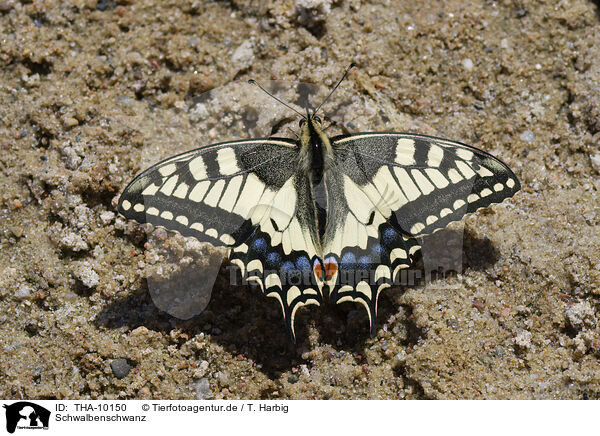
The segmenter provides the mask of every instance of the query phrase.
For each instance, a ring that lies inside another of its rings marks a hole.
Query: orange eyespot
[[[315,261],[314,267],[314,271],[315,275],[319,280],[324,282],[330,280],[336,273],[338,269],[337,263],[332,259],[330,262],[329,259],[325,261],[324,266],[319,262]]]

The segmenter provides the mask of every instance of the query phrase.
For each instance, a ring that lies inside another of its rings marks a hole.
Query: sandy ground
[[[597,1],[577,0],[550,2],[530,0],[421,2],[398,0],[363,2],[356,0],[215,1],[101,0],[62,1],[0,0],[0,398],[266,398],[322,399],[519,398],[600,398],[600,14]],[[324,110],[349,130],[409,130],[461,140],[496,154],[516,172],[524,188],[513,199],[464,219],[463,271],[439,282],[391,290],[381,296],[377,337],[369,338],[365,313],[354,305],[305,309],[297,316],[298,345],[289,344],[276,301],[247,286],[230,286],[226,268],[218,276],[207,311],[184,322],[154,307],[146,279],[158,256],[207,267],[220,261],[220,253],[166,232],[127,222],[115,214],[115,198],[134,175],[162,157],[221,139],[255,136],[275,122],[297,126],[292,113],[269,102],[258,105],[242,82],[249,78],[332,85],[352,60],[360,65]]]

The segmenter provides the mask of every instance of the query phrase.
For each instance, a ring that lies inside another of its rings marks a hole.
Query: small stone
[[[131,370],[132,367],[125,358],[119,358],[111,361],[110,365],[114,375],[117,379],[121,379],[127,376]]]
[[[33,290],[29,285],[25,284],[22,284],[17,290],[15,294],[14,294],[16,298],[21,299],[25,299],[29,297],[33,292]]]
[[[68,232],[62,237],[60,241],[60,245],[64,248],[74,252],[78,252],[88,250],[88,245],[81,236],[73,232]]]
[[[594,311],[589,302],[582,302],[575,304],[567,309],[565,314],[568,324],[574,329],[578,331],[587,328],[594,328],[596,324],[596,320],[594,315]]]
[[[141,55],[140,53],[133,51],[127,55],[127,60],[133,65],[140,65],[144,63],[144,59]]]
[[[208,379],[204,378],[202,378],[195,383],[196,398],[199,399],[209,399],[213,397],[212,393],[210,390],[210,385]]]
[[[398,369],[404,366],[408,356],[405,350],[402,350],[395,355],[392,362],[392,368]]]
[[[514,343],[519,347],[525,349],[527,349],[531,347],[531,342],[532,336],[531,332],[527,331],[520,331],[514,339]]]
[[[103,225],[107,225],[111,223],[114,220],[115,216],[114,212],[110,211],[106,211],[100,214],[100,219]]]
[[[76,126],[79,124],[78,120],[72,117],[66,116],[67,117],[63,117],[62,121],[64,126],[67,128],[71,128]]]
[[[590,159],[592,166],[596,172],[600,174],[600,153],[596,153],[590,156]]]
[[[75,269],[74,274],[81,283],[88,288],[94,288],[98,285],[100,281],[100,277],[94,270],[88,261],[84,261],[78,265]]]
[[[300,370],[301,374],[307,377],[310,377],[310,373],[306,364],[302,364],[301,366],[300,364]]]
[[[22,227],[18,226],[10,226],[9,229],[12,234],[17,238],[19,238],[23,235],[24,231]]]
[[[194,75],[191,79],[188,85],[188,93],[192,95],[199,95],[212,89],[215,87],[214,83],[211,78],[200,75]]]
[[[209,367],[209,363],[207,361],[203,360],[198,367],[194,370],[193,375],[194,378],[199,379],[203,377],[206,373]]]
[[[254,60],[254,56],[252,43],[250,40],[246,40],[235,50],[232,57],[232,61],[239,70],[245,69],[251,66]]]
[[[473,61],[471,59],[467,58],[463,60],[462,64],[466,71],[472,71],[474,67]]]
[[[535,137],[533,132],[529,130],[525,130],[527,131],[522,132],[520,136],[520,139],[525,142],[530,143],[534,140],[534,136]]]
[[[298,382],[299,378],[297,374],[290,374],[288,377],[288,382],[292,384],[296,384],[294,383]]]

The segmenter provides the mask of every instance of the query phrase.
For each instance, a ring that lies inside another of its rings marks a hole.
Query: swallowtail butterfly
[[[230,261],[238,266],[247,279],[256,281],[266,295],[279,300],[288,332],[294,341],[294,317],[298,308],[311,304],[320,305],[326,297],[333,303],[352,301],[362,304],[367,311],[372,335],[375,331],[378,298],[382,290],[392,285],[402,271],[411,266],[420,247],[418,238],[436,231],[474,211],[513,196],[520,188],[518,178],[503,162],[482,150],[454,141],[412,133],[371,132],[329,137],[323,131],[321,120],[316,114],[324,102],[315,110],[301,115],[299,139],[271,138],[230,141],[201,147],[163,160],[138,175],[124,190],[118,204],[119,212],[127,218],[163,227],[214,245],[230,247]],[[351,69],[351,64],[334,91]]]

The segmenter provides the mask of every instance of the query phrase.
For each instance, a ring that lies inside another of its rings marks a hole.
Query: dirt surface
[[[0,398],[141,398],[389,399],[450,398],[600,398],[600,14],[597,2],[582,0],[547,2],[531,0],[421,2],[339,0],[230,1],[88,0],[74,1],[0,0]],[[288,343],[277,301],[248,286],[230,286],[228,269],[222,269],[205,312],[184,322],[154,307],[146,279],[156,260],[205,265],[220,259],[221,252],[169,233],[128,222],[115,214],[116,198],[134,174],[165,156],[222,139],[253,136],[282,120],[297,127],[294,114],[270,102],[248,111],[250,89],[240,84],[247,79],[313,82],[329,89],[352,60],[359,66],[324,110],[351,131],[394,130],[434,134],[473,144],[501,158],[514,170],[524,187],[514,198],[464,219],[463,271],[439,282],[389,290],[381,296],[377,337],[369,338],[365,312],[353,304],[301,310],[296,320],[298,345]],[[244,131],[250,115],[254,127]]]

